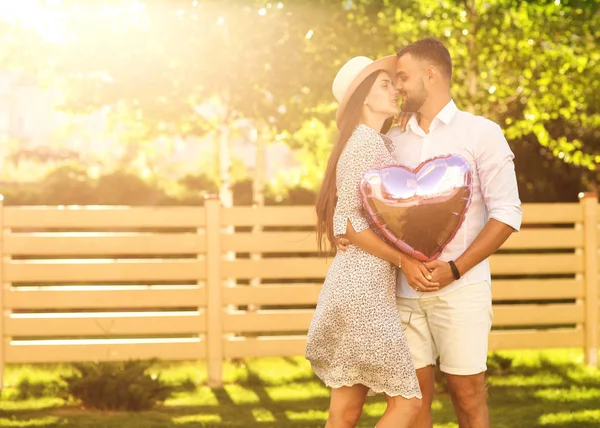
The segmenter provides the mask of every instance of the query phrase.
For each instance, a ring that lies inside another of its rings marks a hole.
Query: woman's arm
[[[436,290],[437,284],[430,282],[430,274],[422,263],[402,253],[388,244],[369,228],[369,224],[362,208],[362,200],[359,189],[359,184],[366,171],[381,164],[395,163],[379,134],[362,127],[357,129],[348,142],[338,162],[338,178],[337,183],[338,197],[334,217],[334,237],[346,236],[355,245],[375,256],[390,262],[395,265],[401,265],[408,281],[416,289],[426,291]]]
[[[410,284],[420,291],[435,291],[439,289],[439,284],[429,281],[431,274],[423,264],[401,252],[384,241],[374,232],[370,228],[357,233],[352,226],[351,222],[347,220],[346,237],[352,244],[373,255],[402,268]]]
[[[401,265],[401,261],[402,253],[384,241],[373,231],[371,229],[367,229],[360,232],[355,231],[350,221],[347,222],[346,236],[352,244],[375,256],[388,261],[394,265],[399,266]]]

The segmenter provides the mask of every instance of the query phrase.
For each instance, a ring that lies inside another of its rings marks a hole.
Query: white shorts
[[[397,307],[405,329],[405,334],[416,370],[436,363],[437,357],[440,356],[440,368],[442,372],[455,375],[472,375],[484,372],[487,368],[488,339],[493,319],[491,288],[489,282],[484,282],[464,286],[448,294],[434,297],[427,297],[426,293],[419,299],[397,298]]]

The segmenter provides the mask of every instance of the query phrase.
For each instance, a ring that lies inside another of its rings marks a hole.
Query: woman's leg
[[[329,410],[329,415],[326,423],[325,428],[354,428],[360,418],[368,390],[368,388],[362,385],[354,385],[350,387],[333,388],[331,392],[331,398]]]
[[[409,428],[411,423],[412,423],[418,414],[420,409],[422,400],[417,398],[407,399],[401,396],[397,396],[391,397],[386,395],[387,406],[386,410],[380,419],[375,428]]]

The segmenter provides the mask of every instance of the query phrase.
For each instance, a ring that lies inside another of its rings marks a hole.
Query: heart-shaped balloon
[[[431,261],[437,259],[443,250],[456,234],[462,224],[472,197],[472,172],[468,161],[455,153],[426,160],[413,170],[402,166],[388,166],[383,168],[369,170],[363,177],[360,184],[363,205],[370,220],[392,244],[405,253],[423,261]]]

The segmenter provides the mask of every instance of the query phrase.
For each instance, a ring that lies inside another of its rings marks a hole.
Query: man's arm
[[[518,231],[521,224],[522,212],[513,160],[514,156],[499,126],[491,122],[486,122],[483,131],[478,137],[478,145],[475,158],[483,196],[490,219],[478,235],[464,253],[454,261],[459,274],[463,275],[475,266],[491,256],[510,236],[514,231]],[[432,281],[438,282],[442,288],[455,280],[451,267],[447,262],[437,260],[426,264],[426,267],[432,271]]]
[[[510,236],[515,231],[512,227],[494,219],[490,219],[472,243],[462,255],[455,260],[455,264],[460,274],[462,275],[495,253]],[[442,288],[455,280],[450,265],[446,262],[436,260],[425,264],[427,268],[432,270],[432,281],[439,283]]]
[[[473,242],[461,256],[456,259],[455,263],[459,272],[466,272],[486,259],[498,250],[511,235],[515,231],[512,227],[494,219],[490,219]]]

